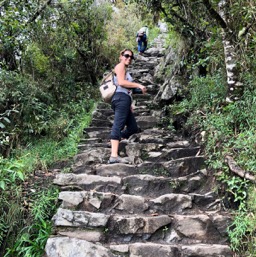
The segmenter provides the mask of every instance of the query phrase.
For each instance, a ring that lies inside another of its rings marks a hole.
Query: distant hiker
[[[145,26],[143,27],[137,32],[136,36],[136,40],[138,44],[138,50],[139,54],[144,53],[144,52],[147,48],[148,32],[148,28],[149,27]]]
[[[111,102],[111,106],[114,111],[114,121],[111,132],[110,136],[111,142],[111,155],[108,162],[109,164],[116,163],[126,163],[128,161],[118,156],[118,152],[119,144],[121,138],[128,139],[131,135],[139,132],[139,128],[135,119],[132,107],[131,88],[137,88],[141,89],[142,93],[146,93],[146,87],[138,83],[132,82],[133,80],[127,69],[130,64],[134,58],[134,55],[132,51],[128,49],[124,49],[120,54],[119,58],[120,62],[115,66],[114,70],[116,75],[114,77],[117,88]]]

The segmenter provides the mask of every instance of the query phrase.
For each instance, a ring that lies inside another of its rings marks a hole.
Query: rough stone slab
[[[195,147],[191,148],[182,148],[166,149],[162,150],[158,156],[154,157],[153,155],[146,159],[153,162],[155,161],[159,161],[164,162],[162,161],[167,161],[184,158],[188,157],[192,157],[194,158],[199,150],[199,148],[198,147]],[[150,152],[149,153],[150,155]]]
[[[135,217],[127,216],[116,216],[116,215],[111,217],[109,225],[109,228],[112,233],[127,235],[128,234],[152,234],[158,230],[160,228],[171,223],[172,222],[172,218],[167,215],[162,215],[154,217],[146,216],[133,216]]]
[[[74,227],[102,227],[106,226],[107,222],[108,222],[109,216],[101,213],[95,213],[83,211],[73,211],[65,209],[59,208],[56,214],[52,218],[54,222],[55,226]]]
[[[234,255],[233,254],[229,246],[225,245],[213,244],[212,245],[206,244],[196,244],[198,245],[193,245],[181,246],[182,253],[182,257],[231,257]]]
[[[101,139],[109,139],[110,137],[110,128],[109,130],[101,131],[97,131],[87,132],[87,134],[89,137],[90,138],[96,138],[94,137]]]
[[[74,156],[74,158],[73,158],[76,165],[84,165],[96,163],[102,163],[106,161],[109,157],[112,149],[103,147],[99,147],[96,149],[88,149],[81,153]]]
[[[111,147],[110,143],[106,142],[105,143],[101,143],[95,142],[97,143],[85,144],[79,144],[78,147],[80,153],[82,153],[82,151],[92,150],[92,148],[111,148]]]
[[[106,176],[116,176],[121,177],[137,174],[136,168],[134,165],[118,163],[116,164],[110,164],[112,165],[105,164],[97,165],[95,168],[96,173],[97,175]]]
[[[169,234],[168,232],[169,241],[174,242],[180,241],[183,237],[190,240],[187,241],[206,243],[223,243],[224,237],[220,233],[218,229],[218,225],[208,215],[202,214],[196,215],[173,215],[173,223],[172,229]],[[173,229],[178,236],[174,236]]]
[[[123,183],[126,187],[126,193],[134,195],[140,195],[146,197],[157,197],[165,194],[176,193],[182,193],[182,194],[195,192],[200,189],[205,182],[206,177],[199,173],[193,176],[176,178],[167,178],[162,176],[144,175],[134,175],[123,178]]]
[[[163,194],[173,193],[173,191],[169,180],[164,177],[158,177],[150,175],[134,175],[132,176],[124,177],[123,180],[123,184],[127,186],[126,187],[127,193],[134,195],[141,195],[151,197],[157,197]]]
[[[93,119],[98,119],[96,120],[103,119],[103,120],[106,119],[111,115],[113,115],[114,111],[109,107],[104,109],[97,109],[94,111],[93,111],[92,115]]]
[[[124,214],[140,214],[144,213],[155,214],[169,214],[173,213],[177,214],[182,213],[187,210],[192,208],[192,197],[187,195],[179,194],[169,194],[163,195],[157,198],[152,199],[134,195],[123,194],[119,196],[111,193],[107,193],[90,191],[64,191],[59,194],[59,200],[62,200],[61,208],[75,210],[80,210],[93,212],[100,211],[113,214],[117,213]]]
[[[85,132],[103,131],[106,131],[107,130],[106,127],[97,127],[99,126],[95,127],[91,126],[84,129]]]
[[[82,144],[88,144],[91,145],[89,144],[100,143],[102,140],[100,138],[83,138],[85,139],[81,139],[80,142]]]
[[[150,142],[152,143],[147,143],[135,142],[137,143],[132,143],[127,145],[126,148],[127,151],[131,151],[135,149],[137,149],[145,151],[154,151],[162,149],[164,146],[164,144],[156,142],[157,143]]]
[[[214,230],[216,230],[213,226],[211,221],[207,215],[183,216],[184,215],[177,216],[179,215],[175,215],[174,219],[175,229],[177,231],[186,237],[191,238],[204,239],[207,235],[208,232],[211,226]],[[217,230],[215,234],[216,236]]]
[[[106,248],[100,245],[94,244],[87,241],[73,238],[65,237],[54,237],[48,239],[45,249],[46,251],[47,257],[114,257],[114,255]]]
[[[94,173],[93,166],[88,164],[86,165],[73,164],[71,167],[71,169],[72,173],[77,174],[82,174],[95,175]]]
[[[178,158],[180,159],[173,160],[163,163],[164,167],[169,171],[170,176],[175,177],[185,176],[195,172],[203,167],[205,163],[204,157],[202,156],[189,156],[191,157]]]
[[[135,107],[134,110],[135,108],[134,116],[137,117],[144,116],[148,116],[152,113],[151,112],[149,109],[145,109],[137,108],[136,110],[136,105]]]
[[[157,176],[163,176],[161,175],[168,176],[169,174],[168,169],[164,166],[164,162],[152,162],[144,161],[144,162],[138,165],[137,166],[137,173],[140,174],[147,174]]]
[[[73,231],[58,231],[58,235],[62,236],[66,236],[66,237],[79,239],[88,241],[89,242],[95,242],[95,243],[103,241],[105,236],[103,231],[87,231],[75,230]]]
[[[167,214],[174,213],[182,213],[187,209],[192,209],[192,197],[187,195],[181,194],[167,194],[159,197],[155,199],[149,200],[149,204],[152,210],[157,213],[163,213]]]
[[[59,199],[62,200],[61,208],[70,208],[74,209],[79,207],[79,210],[94,211],[96,211],[107,206],[111,205],[112,201],[114,204],[114,201],[116,197],[115,195],[111,193],[107,193],[91,191],[82,191],[78,192],[70,191],[64,191],[59,193]]]
[[[91,122],[91,126],[96,126],[105,127],[103,126],[107,127],[111,127],[112,125],[111,121],[107,120],[108,119],[104,119],[98,118],[100,119],[96,118],[93,118]]]
[[[129,257],[179,257],[180,255],[179,248],[176,246],[156,244],[149,243],[145,244],[137,243],[136,244],[132,244],[129,249],[130,250],[130,254]]]
[[[118,198],[118,203],[115,208],[115,210],[121,211],[128,214],[141,213],[142,213],[148,209],[149,207],[144,198],[140,196],[136,196],[123,194],[119,197]]]
[[[155,126],[157,126],[158,120],[156,117],[152,116],[141,116],[143,117],[138,117],[137,120],[138,125],[143,129],[151,128]]]
[[[221,209],[221,202],[219,198],[218,200],[216,193],[212,192],[209,192],[205,194],[196,194],[194,193],[190,194],[193,199],[193,203],[201,209],[204,210],[212,211],[213,210],[217,210]]]
[[[174,133],[170,132],[170,130],[163,128],[151,127],[153,128],[150,128],[143,130],[143,135],[142,133],[141,138],[147,137],[150,136],[154,138],[160,137],[161,138],[172,139],[174,141],[178,141],[173,139],[177,136],[175,136]]]
[[[183,141],[170,142],[166,144],[166,148],[178,148],[185,147],[189,147],[190,144],[189,141],[185,140]]]
[[[167,143],[168,142],[172,141],[172,138],[167,137],[165,138],[166,137],[161,137],[161,135],[158,136],[160,137],[147,135],[142,134],[140,137],[139,142],[146,144],[148,143],[163,144]]]
[[[67,173],[69,174],[62,173],[64,174],[57,174],[56,178],[54,180],[54,184],[60,185],[75,184],[81,185],[82,184],[102,183],[109,183],[113,182],[119,184],[121,183],[121,178],[113,176],[114,177],[105,177],[96,175],[78,174],[77,175],[75,174]]]
[[[218,231],[222,237],[228,237],[227,229],[229,225],[231,225],[232,220],[230,215],[226,213],[224,213],[225,215],[217,213],[216,213],[208,215],[211,217],[212,221],[216,227]]]
[[[203,186],[206,182],[207,177],[201,174],[196,174],[193,176],[187,176],[174,179],[172,181],[173,192],[178,193],[186,193],[188,194],[193,192],[197,192],[202,190],[202,184]]]
[[[228,245],[209,244],[205,244],[181,245],[169,244],[171,245],[152,243],[136,243],[132,244],[111,245],[109,246],[110,250],[116,253],[126,254],[126,256],[133,257],[233,257],[232,252]]]

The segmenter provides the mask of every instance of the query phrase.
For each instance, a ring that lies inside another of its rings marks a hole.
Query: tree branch
[[[246,36],[246,35],[249,31],[249,30],[252,26],[255,21],[255,17],[254,16],[252,22],[245,27],[241,30],[240,31],[238,37],[240,38]]]
[[[192,30],[190,31],[193,31],[197,33],[199,35],[204,35],[204,32],[199,30],[188,22],[188,21],[179,15],[172,9],[170,7],[170,11],[169,9],[170,14],[186,26]],[[172,22],[173,22],[171,18],[168,15],[163,7],[161,5],[160,9],[166,17],[166,18]]]
[[[36,19],[44,10],[44,8],[45,10],[47,6],[50,5],[52,0],[47,0],[37,11],[33,16],[34,17],[31,17],[28,21],[28,23],[30,23],[36,20]]]
[[[227,24],[226,23],[216,10],[213,8],[209,1],[210,0],[203,0],[203,3],[208,11],[209,11],[210,14],[223,29],[227,28]]]
[[[252,175],[248,172],[242,169],[238,166],[237,165],[233,158],[231,156],[227,156],[226,155],[225,160],[227,163],[231,171],[235,173],[236,174],[241,177],[249,180],[253,182],[254,183],[256,183],[256,179],[255,176]]]

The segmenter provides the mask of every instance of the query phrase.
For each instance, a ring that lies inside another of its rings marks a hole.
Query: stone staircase
[[[200,155],[200,149],[195,143],[180,137],[173,132],[161,127],[162,112],[152,102],[158,90],[158,85],[153,82],[154,70],[161,57],[161,52],[158,47],[147,50],[148,56],[138,56],[131,70],[133,77],[148,87],[148,95],[134,94],[134,100],[136,104],[136,119],[143,132],[134,135],[120,143],[120,155],[129,157],[131,164],[106,164],[110,154],[109,136],[113,118],[113,112],[107,104],[100,102],[94,112],[90,127],[85,129],[85,137],[79,146],[79,153],[74,158],[72,173],[61,173],[55,178],[54,183],[60,186],[61,191],[59,195],[61,205],[53,218],[54,226],[54,232],[47,242],[45,256],[50,257],[211,257],[229,257],[233,256],[227,241],[227,227],[230,223],[231,219],[230,215],[223,210],[221,201],[214,192],[214,181],[204,163],[204,157]]]

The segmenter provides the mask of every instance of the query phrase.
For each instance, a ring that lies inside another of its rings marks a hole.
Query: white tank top
[[[118,84],[117,78],[118,77],[114,76],[114,82],[116,86],[117,84],[117,87],[116,92],[120,92],[125,93],[129,95],[131,95],[131,90],[127,88],[123,87]],[[125,79],[131,82],[133,81],[133,80],[129,72],[126,72],[126,76]]]

